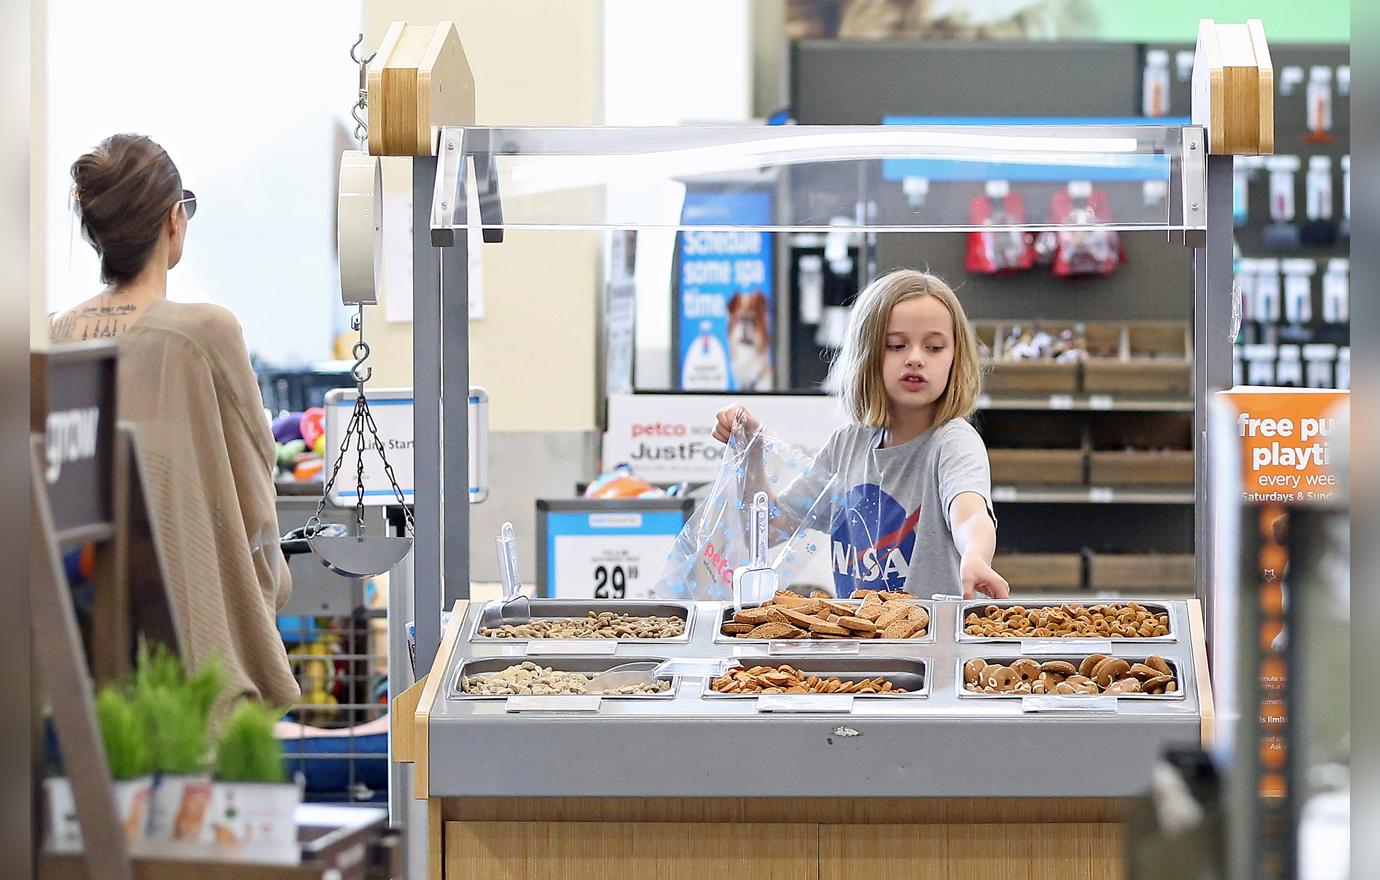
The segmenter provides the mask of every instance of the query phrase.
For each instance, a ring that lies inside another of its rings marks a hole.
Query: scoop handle
[[[511,522],[505,522],[496,541],[496,548],[504,599],[511,599],[519,594],[521,583],[518,570],[515,532]]]

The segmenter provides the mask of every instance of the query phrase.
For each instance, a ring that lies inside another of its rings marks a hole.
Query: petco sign
[[[711,435],[716,411],[734,402],[743,403],[771,434],[813,451],[821,447],[832,431],[844,421],[834,398],[823,395],[752,395],[741,397],[728,395],[624,394],[609,397],[609,428],[604,437],[602,463],[604,470],[627,462],[638,475],[654,483],[711,482],[717,474],[724,449]]]

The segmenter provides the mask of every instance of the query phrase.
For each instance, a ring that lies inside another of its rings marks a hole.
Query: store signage
[[[106,343],[86,343],[56,347],[32,361],[32,380],[37,389],[33,415],[39,422],[33,429],[42,431],[41,464],[55,530],[59,535],[70,536],[110,524],[115,420],[116,378],[116,346]]]
[[[1317,389],[1237,388],[1220,394],[1232,407],[1235,433],[1241,445],[1242,501],[1248,503],[1307,504],[1328,502],[1336,498],[1340,479],[1333,469],[1333,443],[1340,430],[1338,418],[1349,399],[1349,392]]]
[[[724,446],[712,437],[716,411],[733,403],[743,403],[772,435],[812,452],[821,448],[831,433],[846,421],[835,398],[825,395],[754,395],[747,399],[728,395],[629,394],[610,396],[608,403],[608,430],[604,436],[602,462],[604,471],[626,462],[638,476],[654,483],[711,483],[718,473]]]
[[[667,557],[692,510],[694,502],[688,498],[655,498],[636,500],[605,501],[578,499],[537,501],[538,596],[566,599],[653,599],[653,589],[660,576]]]
[[[370,410],[395,478],[406,502],[413,503],[415,492],[414,438],[414,408],[411,388],[370,390],[366,392]],[[325,397],[325,425],[326,451],[324,468],[327,475],[333,472],[341,443],[354,409],[357,394],[353,387],[329,390]],[[387,506],[395,503],[396,496],[379,455],[370,445],[371,438],[366,430],[364,461],[365,506]],[[488,488],[480,485],[476,452],[479,442],[477,408],[485,398],[481,389],[471,387],[469,401],[469,489],[471,502],[482,501]],[[330,498],[331,503],[340,506],[353,506],[356,502],[356,468],[359,457],[353,437]]]
[[[765,391],[774,388],[776,317],[774,313],[774,258],[772,234],[730,227],[770,226],[773,219],[773,197],[768,190],[710,189],[687,192],[681,222],[694,226],[725,226],[725,231],[688,230],[677,234],[675,257],[678,308],[675,374],[678,388],[701,391],[746,390]]]
[[[390,465],[405,500],[410,503],[414,500],[415,486],[413,451],[414,443],[414,410],[411,389],[372,389],[367,392],[369,407]],[[342,454],[339,448],[353,413],[357,395],[355,389],[345,388],[328,391],[325,398],[326,475],[334,471],[337,456]],[[366,448],[363,456],[366,505],[387,505],[396,503],[395,494],[378,453],[370,447],[371,439],[366,426],[364,438]],[[343,452],[344,458],[330,500],[334,505],[353,506],[356,502],[356,467],[360,457],[352,437],[351,448]]]

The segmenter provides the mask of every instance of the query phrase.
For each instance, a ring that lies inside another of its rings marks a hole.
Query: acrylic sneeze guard
[[[835,231],[914,232],[1060,228],[1071,223],[1108,229],[1191,233],[1204,231],[1205,142],[1200,126],[1084,125],[610,127],[447,127],[439,130],[436,183],[431,214],[433,245],[451,244],[454,230],[475,224],[494,242],[500,229],[644,230]],[[1084,213],[1071,220],[1051,216],[1044,199],[1027,197],[1023,216],[976,216],[973,199],[985,197],[997,205],[1014,189],[1037,194],[1065,188],[1076,198],[1094,186],[1107,197],[1102,216]],[[775,195],[770,219],[749,226],[685,210],[685,192],[708,189],[724,194],[770,191]],[[476,183],[480,217],[468,218],[460,185]],[[472,158],[474,174],[462,173]]]

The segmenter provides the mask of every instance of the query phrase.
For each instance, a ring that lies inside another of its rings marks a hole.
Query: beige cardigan
[[[152,304],[119,339],[119,415],[134,425],[147,496],[186,662],[192,670],[217,657],[227,670],[231,696],[247,695],[284,708],[301,697],[276,626],[276,613],[291,595],[291,578],[280,547],[273,481],[274,445],[241,329],[231,311],[210,304],[181,304],[161,300]]]

